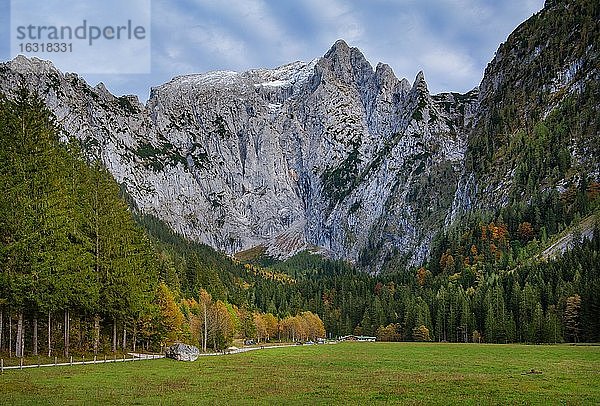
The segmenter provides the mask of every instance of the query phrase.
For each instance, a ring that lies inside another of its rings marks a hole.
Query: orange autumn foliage
[[[499,224],[497,225],[493,222],[488,225],[488,231],[490,232],[492,240],[500,242],[506,242],[506,241],[508,237],[508,230],[505,224]]]
[[[455,261],[453,256],[451,255],[450,250],[448,250],[441,256],[440,261],[440,266],[442,270],[442,271],[447,272],[452,271],[454,267]]]
[[[420,267],[417,271],[417,282],[422,288],[425,284],[427,275],[427,271],[424,267]]]
[[[531,223],[527,222],[524,222],[519,225],[518,230],[519,237],[524,241],[529,241],[533,238],[535,234]]]

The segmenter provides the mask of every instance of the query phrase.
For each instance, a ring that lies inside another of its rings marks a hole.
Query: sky
[[[389,64],[399,78],[406,78],[412,83],[418,71],[423,70],[431,92],[453,91],[466,92],[479,84],[486,66],[499,46],[517,26],[543,7],[543,0],[273,0],[150,0],[146,0],[150,9],[151,32],[149,36],[150,60],[149,73],[135,74],[114,73],[110,74],[78,73],[92,85],[103,82],[114,95],[137,94],[142,102],[146,102],[151,87],[159,85],[178,75],[219,70],[243,71],[255,68],[273,68],[296,60],[308,61],[324,55],[337,39],[343,39],[350,45],[360,49],[374,67],[379,61]],[[0,61],[11,60],[11,0],[0,0]],[[59,61],[55,64],[63,71],[73,71],[72,65]],[[60,16],[66,18],[72,9],[60,10]],[[119,17],[118,8],[111,8],[110,13]],[[45,0],[24,0],[30,3],[45,3]],[[82,8],[87,1],[78,1]]]

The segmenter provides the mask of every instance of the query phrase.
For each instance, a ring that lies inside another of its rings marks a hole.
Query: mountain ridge
[[[512,135],[522,127],[526,138],[536,123],[553,115],[533,115],[543,103],[532,98],[524,111],[513,89],[519,89],[518,80],[532,92],[554,83],[551,94],[578,95],[571,80],[556,80],[551,72],[543,81],[522,82],[544,51],[519,39],[534,27],[547,30],[536,37],[537,42],[553,28],[544,22],[562,15],[561,6],[551,4],[516,29],[489,64],[480,87],[464,94],[448,92],[430,95],[423,72],[418,73],[412,85],[405,79],[398,79],[388,65],[380,63],[374,68],[358,49],[338,40],[325,55],[310,62],[295,62],[273,69],[256,69],[241,73],[225,71],[179,76],[153,89],[145,106],[134,96],[113,97],[101,84],[92,88],[74,74],[62,74],[47,63],[19,58],[1,65],[0,91],[11,95],[22,81],[39,92],[67,133],[80,139],[88,156],[98,157],[125,188],[142,212],[159,217],[178,233],[230,254],[262,246],[269,255],[284,259],[303,249],[315,248],[335,258],[346,259],[371,272],[379,272],[387,262],[401,268],[426,261],[434,234],[474,209],[494,209],[507,205],[518,191],[525,200],[540,188],[525,189],[513,175],[527,176],[527,156],[520,156]],[[548,187],[566,186],[585,175],[599,179],[598,163],[584,154],[567,148],[572,165],[548,180]],[[534,124],[509,120],[515,110],[527,117],[531,109]],[[594,70],[579,81],[593,91]],[[585,6],[579,13],[595,15],[597,8]],[[582,0],[568,3],[578,7],[586,2]],[[589,144],[590,135],[580,137]]]

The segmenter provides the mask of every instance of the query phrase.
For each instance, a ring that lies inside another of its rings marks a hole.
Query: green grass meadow
[[[132,363],[55,367],[5,371],[0,378],[0,403],[16,405],[23,404],[254,404],[410,404],[445,405],[449,404],[600,405],[600,347],[558,345],[552,346],[495,345],[419,343],[341,343],[336,345],[300,346],[271,349],[214,357],[202,357],[192,364],[165,359]],[[541,374],[527,374],[532,368]]]

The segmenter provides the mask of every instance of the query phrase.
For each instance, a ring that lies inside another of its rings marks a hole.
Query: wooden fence
[[[43,364],[39,363],[33,364],[24,364],[24,359],[20,357],[20,361],[19,365],[4,366],[4,359],[0,359],[0,374],[6,370],[30,368],[50,367],[57,366],[89,365],[120,362],[131,362],[164,358],[164,355],[156,354],[147,354],[129,353],[130,359],[124,353],[121,358],[115,355],[111,358],[106,356],[100,359],[96,356],[86,361],[85,357],[82,357],[81,361],[73,359],[73,356],[70,357],[69,362],[57,362],[57,357],[55,357],[54,363],[49,363]]]

